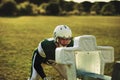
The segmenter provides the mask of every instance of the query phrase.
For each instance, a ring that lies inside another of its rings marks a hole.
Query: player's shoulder
[[[48,39],[44,39],[42,42],[46,43],[49,42],[53,42],[54,40],[54,38],[46,38]]]
[[[49,45],[54,44],[54,38],[46,38],[48,39],[44,39],[41,43],[43,45]]]

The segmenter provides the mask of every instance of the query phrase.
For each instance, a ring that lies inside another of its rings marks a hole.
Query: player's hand
[[[46,63],[49,65],[55,65],[57,63],[53,60],[48,60]]]
[[[42,79],[44,80],[50,80],[46,77],[44,78]]]

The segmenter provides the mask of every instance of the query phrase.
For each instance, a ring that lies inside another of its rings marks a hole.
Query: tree
[[[71,1],[69,2],[61,2],[64,3],[59,6],[61,7],[63,11],[67,11],[67,12],[75,10],[74,9],[74,7],[75,3]]]
[[[20,3],[18,6],[19,10],[19,15],[37,15],[38,14],[37,7],[36,5],[28,2],[22,2],[24,3]]]
[[[1,4],[0,9],[0,15],[5,16],[12,16],[17,15],[17,11],[18,11],[16,2],[13,0],[7,0],[9,1],[5,1]]]
[[[42,3],[39,7],[39,13],[42,14],[46,14],[46,9],[49,4],[50,3]]]
[[[47,3],[51,0],[29,0],[30,3],[33,3],[39,5],[43,3]]]
[[[82,4],[80,5],[83,12],[89,13],[91,8],[92,4],[91,2],[86,1],[79,4]]]
[[[59,6],[60,6],[63,11],[65,7],[64,5],[66,4],[66,1],[62,0],[59,0]]]
[[[94,13],[99,14],[100,12],[100,5],[99,7],[98,3],[95,3],[91,8],[91,12],[96,12]]]
[[[46,8],[46,14],[49,15],[59,15],[60,11],[60,8],[58,3],[49,3],[47,7]]]
[[[115,13],[116,15],[120,15],[120,1],[115,0],[110,2],[109,3],[113,5],[114,5],[115,9]]]
[[[102,8],[106,3],[107,2],[96,2],[92,5],[91,10],[92,13],[93,11],[97,14],[100,14],[100,12]]]
[[[114,15],[115,13],[115,9],[114,5],[113,5],[109,3],[105,5],[104,5],[101,11],[101,14],[104,15]]]
[[[2,0],[0,0],[0,3],[2,3]]]
[[[17,4],[18,3],[19,4],[20,3],[22,3],[29,0],[15,0]]]

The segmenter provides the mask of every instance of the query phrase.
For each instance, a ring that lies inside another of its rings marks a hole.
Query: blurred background
[[[91,1],[87,0],[89,1],[79,0],[0,0],[0,16],[14,16],[31,15],[60,15],[58,16],[67,15],[120,15],[120,1],[118,0],[94,0],[96,1],[92,0]]]
[[[82,35],[94,35],[96,38],[96,42],[98,46],[110,46],[114,47],[114,54],[115,60],[113,63],[109,63],[105,65],[105,74],[111,76],[112,74],[114,62],[119,60],[120,62],[120,0],[86,0],[88,1],[82,0],[31,0],[0,0],[0,80],[27,80],[30,74],[31,66],[31,62],[34,49],[38,46],[39,42],[46,38],[53,37],[53,31],[56,26],[60,24],[64,24],[69,26],[71,29],[74,37]],[[61,80],[60,76],[53,68],[49,66],[43,65],[45,69],[47,76],[54,76],[57,80]]]

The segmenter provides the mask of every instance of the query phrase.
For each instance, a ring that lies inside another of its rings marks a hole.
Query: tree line
[[[68,2],[64,0],[0,0],[0,16],[14,16],[31,15],[53,15],[57,16],[70,15],[105,15],[109,16],[107,15],[113,16],[120,15],[120,1],[116,0],[113,0],[109,2],[96,2],[92,3],[88,1],[85,1],[80,3],[74,2],[72,1]]]

